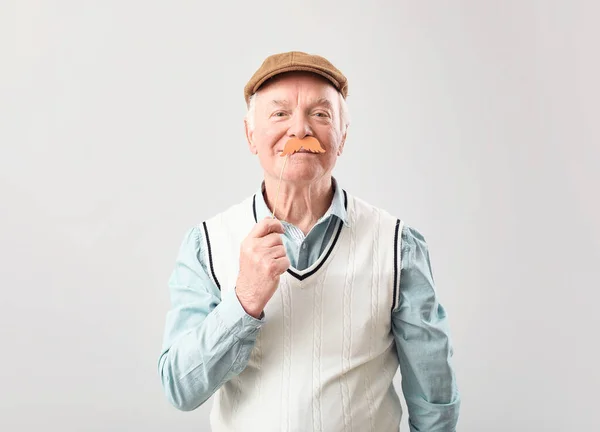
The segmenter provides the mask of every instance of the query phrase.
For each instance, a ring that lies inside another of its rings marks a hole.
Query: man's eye
[[[285,113],[280,111],[281,112],[276,112],[275,111],[274,116],[279,117],[281,117],[285,115]]]
[[[318,116],[321,117],[328,117],[328,114],[324,112],[318,112],[314,114]]]

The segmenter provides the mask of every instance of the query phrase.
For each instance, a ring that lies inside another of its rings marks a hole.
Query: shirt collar
[[[346,206],[346,195],[336,179],[332,176],[332,182],[334,189],[334,195],[330,206],[326,212],[317,222],[318,223],[332,215],[337,217],[347,226],[349,226],[349,221]],[[266,204],[263,193],[265,189],[264,179],[260,187],[255,196],[256,212],[258,220],[261,220],[268,216],[270,217],[272,213]]]

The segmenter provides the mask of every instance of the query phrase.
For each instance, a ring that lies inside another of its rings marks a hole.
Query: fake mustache
[[[325,149],[323,149],[319,141],[315,138],[311,136],[308,136],[303,139],[299,139],[294,137],[287,141],[282,152],[280,156],[282,157],[293,154],[301,149],[314,153],[325,153]]]

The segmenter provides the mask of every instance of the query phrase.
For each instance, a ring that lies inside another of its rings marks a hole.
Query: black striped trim
[[[393,311],[396,307],[397,292],[398,286],[398,245],[398,241],[400,221],[398,218],[395,226],[394,243],[394,273],[393,296],[393,301],[391,310]]]
[[[209,260],[211,273],[214,280],[219,290],[221,290],[220,284],[216,276],[214,269],[212,255],[211,247],[210,242],[206,221],[204,221],[203,224],[208,250]]]
[[[325,256],[315,268],[311,271],[307,273],[302,275],[297,273],[290,268],[286,271],[297,279],[301,281],[309,277],[318,271],[324,264],[333,250],[337,242],[342,230],[343,226],[343,222],[339,220],[339,226],[334,239]]]
[[[339,226],[334,239],[332,243],[328,249],[324,257],[314,269],[307,273],[302,275],[297,273],[290,268],[286,271],[291,275],[297,279],[301,281],[309,277],[318,271],[322,267],[329,257],[335,246],[338,240],[340,235],[343,228],[343,221],[339,221]],[[255,222],[257,222],[256,205],[256,193],[253,198],[253,211]],[[348,200],[346,191],[342,189],[344,196],[344,207],[347,211]]]

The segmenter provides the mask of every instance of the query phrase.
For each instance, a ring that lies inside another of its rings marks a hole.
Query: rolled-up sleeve
[[[397,307],[392,313],[392,329],[394,333],[402,378],[402,388],[409,413],[410,432],[455,432],[458,419],[460,404],[460,397],[452,364],[453,351],[447,314],[436,293],[428,246],[423,236],[415,229],[405,225],[402,232],[400,287],[400,300]]]
[[[164,391],[170,404],[183,411],[190,411],[201,405],[224,383],[245,369],[259,329],[264,321],[256,319],[247,314],[239,302],[234,289],[229,289],[223,295],[208,274],[203,252],[201,231],[197,227],[189,230],[184,237],[179,250],[174,269],[169,279],[169,289],[171,305],[166,317],[162,347],[158,362],[159,373]]]

